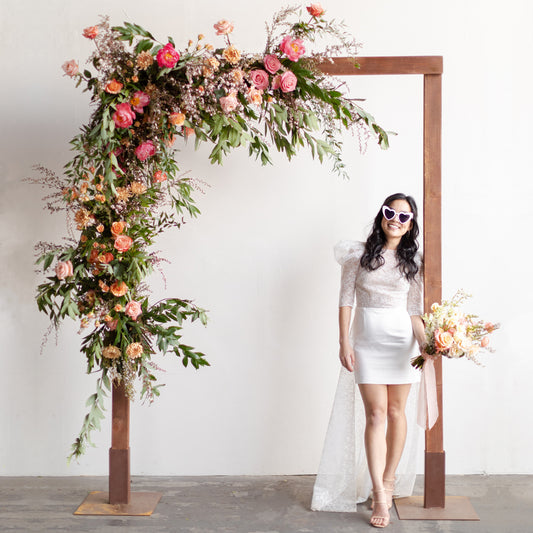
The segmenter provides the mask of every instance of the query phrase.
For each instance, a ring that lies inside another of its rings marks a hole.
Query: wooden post
[[[129,436],[130,410],[130,402],[125,393],[125,388],[123,382],[119,385],[113,382],[112,391],[112,438],[111,447],[109,451],[109,504],[129,504],[131,496],[130,491],[130,459]]]
[[[424,179],[424,257],[425,263],[424,306],[427,313],[432,303],[441,301],[442,292],[441,271],[441,123],[442,119],[441,74],[424,74],[424,163],[423,167]],[[435,363],[439,416],[432,429],[425,432],[425,477],[424,508],[445,507],[445,455],[443,449],[443,413],[442,390],[442,361],[439,357]]]

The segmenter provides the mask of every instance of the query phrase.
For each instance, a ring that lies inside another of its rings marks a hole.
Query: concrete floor
[[[359,513],[327,513],[310,511],[309,506],[315,476],[212,476],[208,477],[133,477],[132,491],[162,491],[163,496],[153,515],[149,517],[108,517],[74,516],[73,513],[89,492],[95,490],[107,491],[107,477],[0,477],[0,532],[114,532],[123,530],[128,532],[239,533],[333,533],[377,531],[367,524],[371,512],[364,504],[359,506]],[[389,533],[406,532],[412,533],[427,532],[533,533],[533,476],[447,476],[447,495],[467,496],[481,519],[475,522],[443,521],[400,521],[393,510],[391,525],[385,530]],[[421,494],[422,481],[420,477],[415,493]]]

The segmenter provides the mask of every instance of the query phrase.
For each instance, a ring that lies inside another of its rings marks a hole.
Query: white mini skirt
[[[354,375],[356,383],[363,384],[401,384],[414,383],[420,381],[420,372],[411,366],[410,360],[419,353],[418,346],[413,333],[411,319],[406,309],[397,307],[389,308],[372,308],[356,307],[351,332],[351,339],[355,354],[355,364]]]

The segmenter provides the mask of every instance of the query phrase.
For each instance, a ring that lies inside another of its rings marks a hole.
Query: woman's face
[[[384,232],[388,242],[394,241],[399,242],[403,236],[412,228],[412,219],[403,224],[398,220],[398,212],[404,212],[408,213],[412,211],[409,204],[406,200],[399,199],[391,202],[387,205],[397,213],[392,220],[387,220],[384,215],[382,218],[381,226]]]

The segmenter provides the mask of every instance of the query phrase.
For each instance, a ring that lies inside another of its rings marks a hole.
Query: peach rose
[[[115,359],[120,357],[121,355],[121,351],[118,347],[110,345],[111,346],[106,346],[103,350],[102,355],[106,358],[111,359]]]
[[[235,92],[231,92],[226,96],[220,98],[219,101],[222,109],[224,113],[229,113],[235,110],[238,105],[238,101]]]
[[[73,267],[72,262],[69,260],[65,262],[58,262],[55,269],[55,272],[58,279],[61,280],[65,279],[65,278],[73,276]]]
[[[237,48],[232,45],[231,45],[225,49],[223,53],[223,56],[226,61],[232,64],[237,64],[239,61],[241,57],[241,53],[240,52]]]
[[[489,333],[491,333],[493,332],[495,328],[494,324],[490,323],[491,322],[486,322],[484,325],[485,330]]]
[[[126,103],[121,103],[116,106],[116,110],[112,117],[116,127],[121,128],[127,128],[132,125],[135,118],[135,114],[131,107],[129,103],[125,102]]]
[[[288,71],[281,75],[280,82],[280,88],[283,92],[287,93],[288,92],[292,92],[296,87],[297,83],[297,79],[293,72]]]
[[[117,312],[123,311],[122,310],[123,306],[121,304],[117,304],[114,306],[114,310]]]
[[[132,300],[126,305],[125,310],[125,314],[134,320],[135,320],[142,314],[142,310],[141,305],[140,303],[134,300]]]
[[[488,337],[484,337],[481,341],[481,347],[484,348],[488,346],[490,341]]]
[[[125,235],[118,235],[115,239],[114,246],[117,251],[121,252],[125,252],[129,250],[133,243],[133,241],[129,236]]]
[[[79,72],[79,67],[78,63],[74,60],[72,60],[65,62],[62,66],[63,71],[64,71],[66,76],[72,77],[76,76]]]
[[[123,84],[115,79],[113,79],[107,83],[104,90],[108,93],[111,94],[119,94],[123,87]]]
[[[124,231],[126,224],[124,221],[116,221],[118,222],[113,222],[111,226],[111,232],[113,237],[117,237],[119,235]]]
[[[138,342],[133,342],[135,343],[131,343],[126,349],[126,352],[127,356],[131,359],[135,359],[140,357],[143,353],[143,348],[142,344]]]
[[[213,26],[216,31],[217,36],[218,35],[227,35],[231,33],[233,31],[234,27],[233,23],[230,22],[224,19],[223,19],[219,21]]]
[[[325,11],[323,7],[322,7],[320,3],[314,3],[307,7],[306,8],[307,10],[310,15],[314,17],[318,17],[322,15]]]
[[[265,55],[263,61],[265,68],[269,73],[274,74],[281,68],[281,63],[276,55],[272,54],[268,54],[270,55]]]
[[[258,90],[253,87],[251,87],[247,93],[246,96],[248,102],[255,105],[260,105],[262,102],[262,91]]]
[[[149,157],[154,156],[157,150],[155,146],[152,141],[146,141],[141,144],[135,149],[135,153],[137,157],[140,161],[145,161]]]
[[[305,52],[305,48],[301,39],[294,39],[290,36],[286,36],[280,44],[280,48],[283,53],[292,61],[297,61]]]
[[[173,113],[169,115],[169,120],[170,124],[177,126],[182,126],[184,123],[185,119],[185,115],[182,113]]]
[[[250,71],[250,78],[256,89],[260,90],[264,90],[268,88],[269,84],[269,77],[266,71],[261,69],[258,69]]]
[[[434,336],[436,347],[438,351],[444,351],[448,349],[452,346],[453,342],[453,336],[450,334],[451,333],[440,328],[435,331]]]
[[[125,282],[116,280],[110,287],[110,290],[113,295],[117,297],[119,297],[123,296],[127,293],[129,289]]]
[[[162,48],[158,51],[156,57],[159,67],[166,68],[173,68],[179,60],[180,56],[178,52],[175,49],[173,45],[169,42]]]
[[[242,82],[244,78],[244,74],[242,70],[240,69],[235,69],[230,72],[235,83],[239,84],[242,83]]]
[[[89,39],[95,39],[99,32],[99,30],[98,26],[91,26],[84,29],[82,35],[85,37]]]
[[[160,170],[158,170],[154,173],[153,177],[153,181],[156,183],[160,183],[163,182],[167,180],[167,174],[164,172]]]

